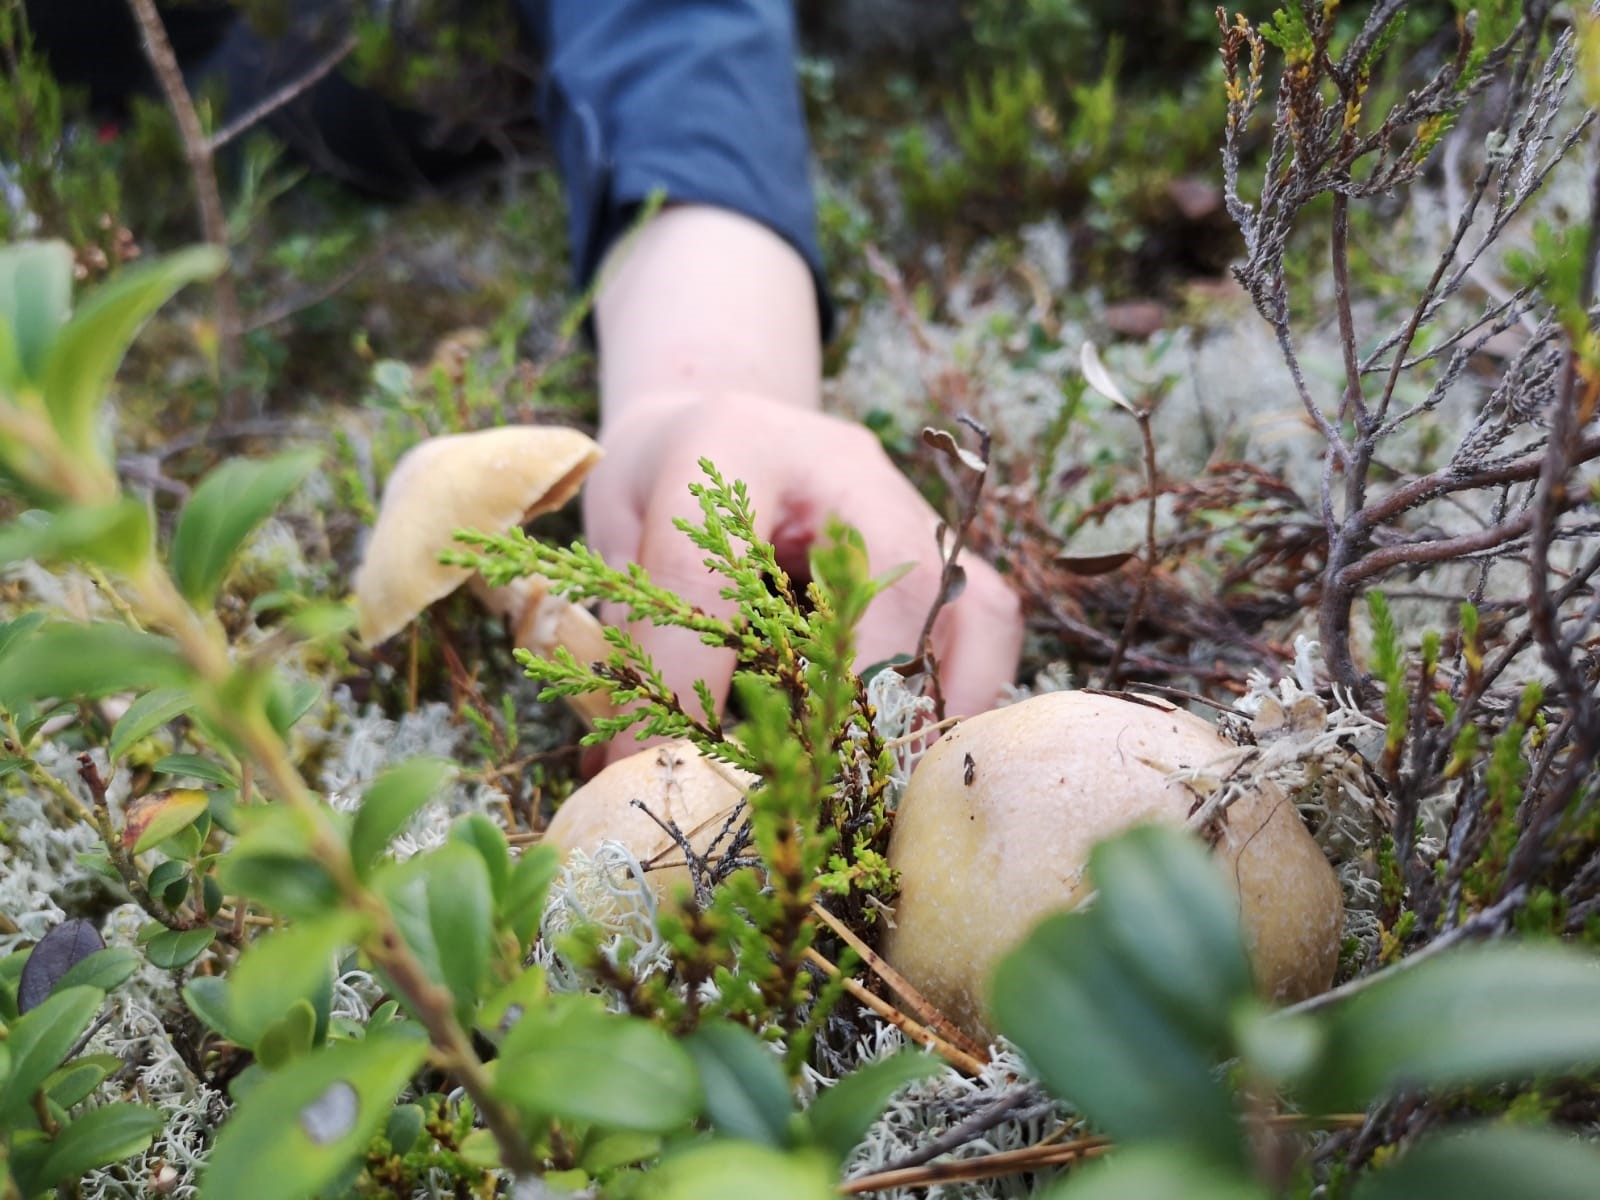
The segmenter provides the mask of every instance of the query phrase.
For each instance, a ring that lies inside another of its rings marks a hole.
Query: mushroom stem
[[[603,625],[588,611],[549,590],[547,582],[538,576],[519,581],[528,585],[514,630],[514,643],[540,657],[551,657],[557,648],[567,649],[579,663],[589,664],[609,658],[612,648],[605,638]],[[599,718],[613,716],[618,711],[605,692],[595,691],[566,698],[569,704],[591,729]]]
[[[490,587],[480,574],[474,573],[468,582],[468,588],[473,597],[492,615],[506,622],[509,628],[516,629],[515,625],[530,599],[547,589],[546,581],[539,577],[533,576],[516,579],[505,585],[497,587]]]

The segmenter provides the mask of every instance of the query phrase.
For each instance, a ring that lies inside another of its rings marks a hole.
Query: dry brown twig
[[[989,469],[992,439],[988,429],[966,414],[959,414],[956,420],[977,435],[979,446],[976,452],[962,447],[953,435],[945,430],[928,427],[922,431],[922,442],[941,455],[956,477],[952,485],[959,499],[954,525],[941,520],[935,534],[941,569],[937,591],[926,615],[916,642],[916,652],[912,662],[899,668],[903,673],[916,672],[925,674],[934,704],[934,720],[943,721],[945,717],[944,699],[938,676],[938,665],[932,649],[933,628],[941,610],[960,596],[966,585],[966,569],[958,562],[978,513]]]
[[[229,244],[226,216],[217,177],[213,147],[205,132],[163,21],[153,0],[128,0],[128,5],[140,29],[144,51],[179,132],[196,199],[203,240],[228,256]],[[223,378],[225,418],[233,421],[241,417],[230,385],[241,364],[241,317],[236,281],[229,264],[214,282],[219,354],[218,364]]]
[[[1127,399],[1103,365],[1093,342],[1084,342],[1081,355],[1081,364],[1086,379],[1091,387],[1134,417],[1140,433],[1147,494],[1145,532],[1145,554],[1134,598],[1113,648],[1102,685],[1109,689],[1117,687],[1124,656],[1133,634],[1143,617],[1157,560],[1156,519],[1159,492],[1155,445],[1151,425],[1153,401],[1147,394],[1137,405]]]
[[[981,1075],[985,1063],[962,1050],[919,1022],[906,1015],[853,979],[844,978],[842,985],[846,993],[887,1023],[897,1029],[909,1040],[938,1054],[957,1069],[970,1076]],[[838,978],[841,973],[839,967],[814,949],[807,948],[804,954],[805,961],[828,976]]]
[[[1246,256],[1235,272],[1275,332],[1295,390],[1326,443],[1319,507],[1327,554],[1317,605],[1317,631],[1332,682],[1376,716],[1386,701],[1357,660],[1355,606],[1366,593],[1399,575],[1421,579],[1411,594],[1461,603],[1459,626],[1438,636],[1439,651],[1393,686],[1410,688],[1401,744],[1386,751],[1384,769],[1402,884],[1381,915],[1391,925],[1405,909],[1417,917],[1401,966],[1466,938],[1500,936],[1547,889],[1576,911],[1600,911],[1600,845],[1586,824],[1600,796],[1579,800],[1600,750],[1600,704],[1592,631],[1600,612],[1595,586],[1593,467],[1600,459],[1600,386],[1582,355],[1595,321],[1595,248],[1600,245],[1600,167],[1588,166],[1588,237],[1576,296],[1542,240],[1506,282],[1493,251],[1523,239],[1536,197],[1576,148],[1593,144],[1596,111],[1567,102],[1582,74],[1571,12],[1547,3],[1523,5],[1493,45],[1475,43],[1483,26],[1467,21],[1439,32],[1457,47],[1403,86],[1388,111],[1362,109],[1374,64],[1362,56],[1391,36],[1406,4],[1382,0],[1344,51],[1285,68],[1278,91],[1260,197],[1248,203],[1238,188],[1245,133],[1263,89],[1264,38],[1244,20],[1224,25],[1224,65],[1230,96],[1223,168],[1228,209],[1246,238]],[[1352,266],[1359,203],[1414,183],[1443,146],[1447,219],[1436,225],[1437,258],[1389,328],[1360,328],[1384,318],[1382,306],[1360,303]],[[1302,369],[1291,321],[1288,246],[1309,204],[1331,195],[1328,259],[1342,368],[1337,395],[1316,396]],[[1461,413],[1463,432],[1429,465],[1407,468],[1395,434],[1449,403]],[[1309,3],[1300,7],[1319,47],[1333,45],[1328,9]],[[1510,749],[1528,765],[1519,772],[1493,774],[1491,756]],[[1401,381],[1420,386],[1423,399],[1399,402]],[[1491,338],[1514,329],[1517,344],[1491,348]],[[1402,628],[1402,656],[1420,639]],[[1362,972],[1379,966],[1375,945]]]
[[[280,109],[295,100],[334,70],[356,49],[356,36],[352,32],[306,70],[211,134],[205,131],[155,0],[126,0],[140,31],[145,55],[177,128],[194,189],[202,239],[228,257],[227,264],[213,283],[222,397],[219,419],[232,422],[245,418],[244,398],[236,383],[242,363],[243,339],[247,329],[242,313],[231,257],[226,212],[217,175],[216,153]]]
[[[861,957],[866,966],[892,991],[901,999],[918,1019],[946,1041],[977,1062],[989,1062],[988,1050],[963,1032],[921,995],[917,989],[845,924],[821,905],[813,901],[812,910],[817,918]]]

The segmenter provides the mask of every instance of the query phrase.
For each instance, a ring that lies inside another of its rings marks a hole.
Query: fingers
[[[687,491],[688,482],[702,478],[695,462],[666,462],[646,502],[636,558],[654,583],[708,614],[727,617],[736,606],[720,594],[729,581],[705,565],[706,553],[673,524],[680,517],[698,525],[704,518],[698,503]],[[718,711],[724,708],[735,663],[734,652],[705,645],[694,631],[635,621],[629,630],[657,665],[667,686],[676,693],[684,710],[698,719],[703,713],[693,690],[696,680],[705,680]],[[764,540],[770,536],[776,499],[773,489],[757,472],[748,472],[747,484],[757,523],[755,533]],[[620,757],[638,748],[629,738],[613,745],[612,758]]]
[[[627,485],[626,464],[608,456],[595,467],[585,484],[582,495],[582,505],[585,536],[590,547],[597,552],[613,567],[622,567],[634,559],[642,532],[642,512],[640,504]]]
[[[913,568],[876,597],[866,611],[856,631],[857,671],[895,656],[915,654],[920,631],[939,589],[940,569],[937,562],[934,514],[908,484],[886,495],[841,511],[839,515],[857,527],[866,543],[873,576],[881,576],[909,563]]]
[[[861,670],[897,655],[916,653],[921,629],[938,596],[942,572],[938,557],[937,516],[918,491],[901,475],[874,440],[844,451],[852,460],[831,507],[863,533],[872,572],[879,576],[909,562],[914,567],[872,601],[857,630],[857,670]],[[930,638],[949,715],[973,715],[993,707],[1005,685],[1014,680],[1023,638],[1019,602],[995,570],[970,552],[960,558],[967,580],[959,596],[941,609]]]
[[[909,484],[896,475],[895,502],[863,506],[854,518],[866,541],[874,574],[881,574],[909,561],[917,566],[873,600],[857,631],[857,670],[898,655],[915,653],[923,622],[937,598],[941,578],[933,512]],[[948,716],[970,716],[994,707],[1005,685],[1013,682],[1020,657],[1023,629],[1018,598],[989,564],[969,552],[959,558],[967,579],[961,594],[940,610],[931,638]]]
[[[860,530],[868,550],[869,569],[877,576],[909,563],[913,569],[873,600],[857,629],[857,670],[916,649],[921,628],[938,594],[941,574],[935,535],[938,517],[869,433],[835,418],[743,401],[733,417],[713,406],[692,406],[672,428],[659,427],[646,436],[635,426],[593,476],[584,502],[589,541],[613,566],[637,561],[657,584],[710,615],[728,616],[734,605],[720,595],[729,582],[705,566],[706,554],[673,525],[676,518],[700,525],[704,516],[687,486],[702,478],[697,456],[710,456],[728,480],[742,479],[748,488],[758,537],[776,544],[781,562],[799,564],[834,513]],[[969,553],[961,559],[968,579],[960,595],[940,610],[931,638],[949,714],[972,715],[992,707],[1015,674],[1023,638],[1017,598],[990,566]],[[691,716],[702,715],[692,685],[704,679],[719,711],[725,703],[735,662],[734,652],[705,645],[693,631],[640,623],[629,628]],[[609,749],[613,760],[637,750],[635,739],[623,738]],[[607,621],[620,621],[626,614],[609,611]]]
[[[1018,597],[990,565],[967,554],[961,558],[968,578],[963,595],[942,611],[935,625],[933,639],[947,716],[972,716],[994,707],[1006,686],[1014,682],[1020,658],[1024,629]]]

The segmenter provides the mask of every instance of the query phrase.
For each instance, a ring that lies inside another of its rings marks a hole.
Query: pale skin
[[[875,575],[910,562],[914,569],[875,600],[858,629],[858,665],[910,652],[938,588],[937,515],[864,427],[821,411],[821,342],[813,281],[801,254],[768,228],[735,212],[701,205],[669,206],[613,250],[603,267],[594,311],[599,345],[603,459],[585,485],[584,512],[588,541],[611,563],[638,561],[656,581],[710,612],[724,614],[731,606],[717,594],[722,582],[702,565],[703,556],[672,523],[701,515],[687,485],[703,479],[697,460],[709,457],[725,477],[747,483],[761,536],[773,543],[786,570],[803,577],[808,549],[834,514],[861,530]],[[992,707],[1017,670],[1023,627],[1015,595],[986,563],[968,556],[966,589],[934,624],[933,646],[950,715],[972,715]],[[706,647],[687,631],[638,626],[631,630],[659,664],[669,686],[687,698],[696,679],[705,679],[720,707],[726,698],[734,664],[731,652]],[[611,743],[611,758],[634,752],[638,744],[627,738]]]

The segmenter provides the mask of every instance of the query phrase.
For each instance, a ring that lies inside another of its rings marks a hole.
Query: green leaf
[[[539,927],[549,889],[561,869],[562,855],[553,845],[540,844],[525,849],[513,865],[501,911],[502,920],[514,931],[522,947],[527,949]]]
[[[183,997],[191,1011],[206,1026],[229,1042],[248,1048],[252,1042],[249,1032],[238,1025],[234,1019],[227,978],[222,976],[200,976],[196,975],[183,987]]]
[[[189,863],[181,860],[167,860],[157,865],[151,872],[146,882],[147,889],[171,909],[182,903],[189,890]]]
[[[1262,1080],[1284,1085],[1303,1077],[1308,1069],[1315,1064],[1325,1048],[1326,1042],[1324,1024],[1311,1014],[1297,1014],[1271,1010],[1265,1003],[1241,1005],[1236,1014],[1234,1036],[1240,1055],[1248,1065],[1250,1072]]]
[[[0,322],[11,329],[11,344],[24,380],[37,380],[50,347],[70,314],[74,259],[70,247],[62,241],[24,241],[0,248]]]
[[[547,979],[543,967],[535,965],[525,968],[511,980],[492,993],[480,1007],[476,1015],[476,1027],[489,1039],[497,1043],[524,1014],[544,1001],[548,995]]]
[[[104,852],[85,852],[75,855],[75,862],[87,870],[99,875],[107,881],[120,886],[122,881],[121,875]]]
[[[30,559],[45,563],[86,561],[121,571],[131,571],[149,555],[152,543],[149,512],[144,504],[129,497],[102,506],[74,507],[53,514],[33,509],[0,529],[0,565]]]
[[[299,637],[313,641],[336,637],[355,629],[358,621],[357,613],[350,603],[308,603],[287,619],[287,627]]]
[[[87,1097],[111,1074],[125,1065],[122,1059],[114,1055],[101,1054],[83,1056],[69,1061],[52,1073],[43,1086],[50,1101],[64,1110],[70,1109]]]
[[[4,659],[12,646],[18,642],[30,636],[45,623],[47,616],[44,612],[33,612],[7,622],[0,623],[0,660]]]
[[[658,1136],[624,1131],[609,1134],[585,1141],[579,1165],[582,1169],[593,1176],[603,1175],[619,1168],[642,1162],[660,1155],[662,1142]]]
[[[15,1021],[19,1015],[17,996],[21,976],[31,956],[31,948],[23,948],[0,958],[0,1020],[8,1024]],[[5,1075],[0,1070],[0,1080]]]
[[[1304,1090],[1313,1107],[1331,1112],[1359,1108],[1397,1089],[1518,1081],[1549,1071],[1576,1073],[1600,1063],[1600,963],[1591,955],[1552,944],[1500,945],[1456,949],[1414,966],[1394,968],[1330,1014],[1326,1049]]]
[[[805,1115],[814,1139],[841,1165],[855,1148],[898,1090],[907,1084],[939,1074],[941,1064],[929,1055],[907,1051],[896,1054],[855,1071],[820,1093]]]
[[[491,1132],[486,1129],[474,1129],[460,1143],[459,1152],[464,1163],[482,1170],[496,1170],[502,1166],[498,1146]],[[549,1183],[551,1172],[547,1172],[542,1178],[552,1187],[556,1186]]]
[[[1148,825],[1130,830],[1097,846],[1090,854],[1089,875],[1099,892],[1095,920],[1125,966],[1139,978],[1143,991],[1163,1007],[1168,1016],[1221,1057],[1228,1052],[1232,1009],[1252,994],[1251,972],[1240,924],[1239,902],[1199,840],[1166,826]]]
[[[322,694],[322,686],[315,681],[305,680],[291,683],[275,675],[268,691],[266,707],[269,720],[280,736],[286,736],[291,728],[311,709]]]
[[[364,1040],[339,1042],[303,1057],[254,1084],[216,1138],[200,1186],[201,1200],[227,1200],[247,1196],[254,1200],[305,1200],[323,1190],[363,1153],[370,1139],[382,1128],[398,1093],[427,1057],[427,1042],[409,1027],[395,1026],[372,1031]]]
[[[314,1044],[317,1016],[310,1001],[303,998],[294,1001],[283,1015],[269,1024],[255,1040],[255,1052],[258,1063],[269,1070],[278,1070],[296,1058],[308,1053]]]
[[[7,320],[0,317],[0,394],[15,394],[21,392],[26,385],[16,343],[15,333]],[[15,452],[15,448],[0,442],[0,487],[11,482],[4,460],[8,448]],[[6,1183],[5,1165],[0,1163],[0,1187]]]
[[[1091,911],[1049,917],[999,964],[994,978],[993,1009],[999,1027],[1019,1048],[1052,1093],[1067,1100],[1121,1141],[1154,1138],[1183,1141],[1212,1161],[1238,1162],[1241,1152],[1231,1097],[1214,1075],[1215,1061],[1207,1046],[1164,1009],[1164,997],[1153,993]]]
[[[318,451],[295,451],[263,460],[231,460],[210,473],[194,492],[178,518],[170,553],[170,565],[184,595],[199,607],[210,607],[239,549],[251,532],[266,519],[314,468],[321,457]]]
[[[241,825],[239,819],[239,791],[237,787],[225,787],[211,792],[209,814],[213,825],[236,838],[241,833]]]
[[[225,256],[211,247],[193,249],[121,271],[113,280],[98,287],[81,299],[77,310],[54,339],[38,373],[51,418],[64,443],[81,454],[96,453],[100,407],[122,359],[138,330],[168,299],[189,282],[213,276],[225,266]]]
[[[30,1103],[32,1095],[60,1064],[99,1011],[105,997],[103,991],[90,987],[74,987],[57,991],[10,1025],[5,1043],[11,1054],[10,1070],[0,1085],[0,1127],[4,1127]]]
[[[75,963],[55,985],[54,990],[86,986],[109,992],[120,986],[136,972],[142,960],[137,951],[127,947],[110,947],[96,951]]]
[[[384,1137],[390,1144],[392,1152],[403,1156],[415,1146],[424,1129],[426,1115],[420,1105],[410,1103],[395,1105],[386,1123]]]
[[[159,845],[195,823],[209,811],[209,795],[203,791],[188,789],[175,789],[141,798],[129,807],[123,834],[124,844],[133,836],[133,854],[141,854]]]
[[[163,757],[153,767],[154,772],[215,783],[222,786],[237,786],[238,779],[225,768],[201,756],[192,754],[174,754]]]
[[[392,839],[403,830],[418,810],[434,796],[454,772],[454,766],[444,759],[419,757],[382,772],[368,789],[355,818],[350,837],[351,855],[357,869],[364,877],[383,855]]]
[[[164,1116],[155,1110],[132,1104],[115,1103],[93,1109],[76,1118],[60,1132],[34,1178],[33,1186],[43,1189],[77,1179],[89,1171],[142,1153],[165,1124]]]
[[[222,906],[224,899],[224,895],[214,876],[208,874],[201,877],[201,897],[204,914],[208,920],[214,918]]]
[[[496,1091],[528,1113],[594,1124],[603,1128],[665,1133],[685,1127],[701,1110],[701,1093],[693,1063],[686,1049],[662,1029],[643,1020],[606,1013],[592,997],[555,996],[543,1010],[525,1015],[503,1042],[496,1075]]]
[[[50,697],[65,699],[99,697],[116,691],[139,690],[180,685],[190,673],[171,641],[111,623],[79,624],[56,622],[44,625],[30,638],[12,646],[4,658],[0,679],[0,706],[12,711],[23,702]]]
[[[113,763],[121,758],[132,746],[169,721],[191,709],[195,702],[192,692],[185,688],[171,688],[152,691],[137,697],[113,727],[108,753]]]
[[[1046,1200],[1126,1200],[1164,1198],[1180,1200],[1269,1200],[1269,1194],[1251,1179],[1236,1171],[1220,1169],[1214,1164],[1171,1147],[1137,1146],[1115,1152],[1107,1161],[1074,1168],[1064,1181],[1046,1193]],[[1423,1191],[1414,1194],[1413,1199],[1437,1194]]]
[[[398,864],[388,864],[374,873],[370,886],[385,900],[403,941],[416,959],[423,974],[433,980],[442,980],[443,972],[430,918],[428,882],[424,859],[419,856]]]
[[[253,807],[237,810],[245,829],[231,851],[220,859],[217,871],[220,885],[229,892],[242,894],[294,919],[309,919],[338,907],[339,887],[324,867],[310,856],[310,848],[316,833],[315,822],[307,814],[278,805]]]
[[[443,978],[464,1014],[470,1012],[478,998],[478,993],[488,967],[493,931],[493,905],[489,873],[476,849],[458,842],[449,842],[424,857],[429,920]]]
[[[1600,1196],[1600,1151],[1593,1145],[1550,1130],[1488,1124],[1465,1132],[1423,1139],[1386,1168],[1367,1173],[1354,1190],[1353,1200],[1415,1200],[1419,1197],[1447,1197],[1451,1200],[1587,1200]]]
[[[806,1200],[837,1200],[839,1194],[832,1164],[820,1153],[802,1151],[784,1152],[755,1143],[718,1140],[693,1146],[669,1157],[640,1181],[639,1195],[647,1200]]]
[[[215,936],[214,930],[204,927],[180,931],[165,930],[146,942],[145,950],[149,961],[158,968],[174,970],[180,969],[196,959],[210,946]]]
[[[230,1028],[243,1033],[250,1046],[298,1000],[309,999],[333,969],[333,955],[358,939],[367,922],[363,915],[343,909],[257,938],[246,948],[229,973]]]
[[[791,1144],[790,1119],[795,1109],[788,1082],[779,1060],[768,1045],[749,1030],[725,1021],[706,1023],[683,1042],[698,1069],[707,1114],[714,1128],[725,1135],[782,1149]]]
[[[456,822],[450,832],[450,840],[472,847],[481,857],[488,871],[493,899],[497,907],[504,903],[511,869],[509,846],[504,832],[484,813],[472,813]]]
[[[209,804],[195,820],[153,847],[156,851],[169,857],[192,863],[199,858],[204,848],[204,839],[210,828]]]

